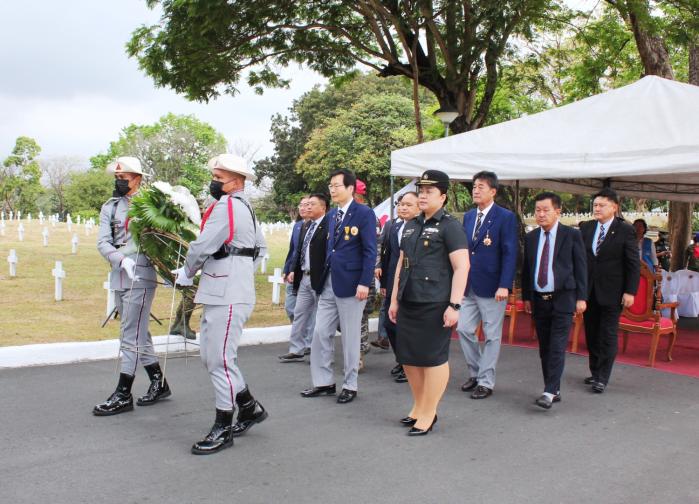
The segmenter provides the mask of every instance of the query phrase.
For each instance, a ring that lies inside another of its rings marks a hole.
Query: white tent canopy
[[[438,169],[448,173],[453,180],[469,180],[480,170],[495,171],[502,182],[519,180],[521,185],[575,193],[591,193],[607,184],[623,195],[668,200],[699,202],[699,87],[652,76],[648,76],[632,84],[547,111],[503,123],[394,151],[391,157],[391,174],[396,176],[417,177],[426,169]]]

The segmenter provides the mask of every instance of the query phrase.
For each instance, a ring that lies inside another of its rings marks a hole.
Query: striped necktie
[[[475,241],[478,236],[479,231],[481,227],[483,214],[482,212],[479,212],[474,230],[473,237],[473,241],[474,239]]]
[[[339,235],[339,234],[342,227],[342,222],[344,213],[342,209],[338,209],[336,216],[334,234],[334,238],[336,241]]]
[[[543,289],[548,283],[548,268],[549,264],[550,244],[550,232],[546,231],[545,234],[545,241],[542,250],[540,258],[539,268],[537,280],[537,285]]]
[[[301,260],[300,264],[302,269],[305,269],[305,260],[309,244],[313,235],[316,224],[314,220],[310,225],[310,226],[306,233],[303,243],[301,253]]]
[[[598,255],[600,249],[603,242],[605,238],[605,229],[604,225],[600,224],[600,230],[598,236],[597,243],[596,241],[595,255]]]

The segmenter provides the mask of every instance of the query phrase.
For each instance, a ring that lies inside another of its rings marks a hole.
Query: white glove
[[[134,280],[136,264],[134,260],[126,256],[121,263],[121,267],[127,275],[129,279]]]
[[[193,286],[193,279],[188,277],[184,267],[180,268],[171,272],[176,275],[175,281],[175,285],[188,286]]]

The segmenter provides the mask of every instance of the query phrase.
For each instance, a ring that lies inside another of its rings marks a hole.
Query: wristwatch
[[[450,302],[449,305],[452,308],[457,311],[459,311],[461,307],[461,305],[459,304]]]

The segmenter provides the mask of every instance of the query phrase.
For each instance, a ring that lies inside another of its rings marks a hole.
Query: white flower
[[[191,222],[198,226],[201,224],[201,216],[198,203],[187,188],[182,186],[171,186],[169,183],[161,181],[152,182],[152,186],[168,196],[172,202],[181,208],[185,213]]]

